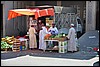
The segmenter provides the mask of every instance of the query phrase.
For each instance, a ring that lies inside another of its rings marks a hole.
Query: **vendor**
[[[56,35],[58,34],[58,30],[56,26],[55,27],[55,23],[52,23],[52,25],[48,30],[48,32],[55,36]],[[54,41],[50,43],[54,45],[52,46],[57,46],[58,44],[58,42]]]
[[[55,25],[55,23],[52,23],[52,27],[51,27],[47,30],[53,35],[54,35],[58,34],[58,30]]]

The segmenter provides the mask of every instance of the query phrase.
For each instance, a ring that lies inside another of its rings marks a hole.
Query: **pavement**
[[[93,66],[94,62],[97,62],[99,59],[99,57],[95,57],[89,60],[85,60],[71,59],[63,59],[65,58],[61,59],[63,58],[58,58],[44,57],[39,57],[27,55],[23,56],[22,56],[14,58],[3,60],[1,60],[1,66]]]
[[[94,52],[90,52],[86,53],[88,52],[85,53],[80,51],[73,53],[67,52],[69,53],[61,53],[48,51],[44,52],[40,50],[36,49],[34,50],[26,50],[18,52],[14,52],[10,51],[8,52],[1,52],[1,66],[93,66],[94,63],[99,61],[99,57],[98,57],[96,52],[92,53]],[[98,66],[98,62],[96,65]]]

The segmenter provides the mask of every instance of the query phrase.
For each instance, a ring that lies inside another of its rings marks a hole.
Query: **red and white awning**
[[[48,15],[53,16],[54,16],[54,9],[53,8],[49,8],[47,9],[40,10],[38,9],[19,9],[9,10],[8,15],[8,20],[9,20],[18,16],[27,15],[35,15],[35,19],[39,18],[37,17],[46,16],[50,16]]]

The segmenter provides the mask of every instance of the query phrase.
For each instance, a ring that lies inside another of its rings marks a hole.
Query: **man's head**
[[[43,21],[39,20],[39,24],[40,23]]]
[[[42,23],[42,26],[44,26],[44,23]]]
[[[70,24],[70,27],[74,27],[74,24]]]
[[[52,27],[54,28],[55,27],[55,23],[52,23]]]
[[[28,18],[31,20],[29,21],[33,20],[33,17]]]

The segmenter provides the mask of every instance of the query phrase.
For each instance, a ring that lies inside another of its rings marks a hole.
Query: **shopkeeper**
[[[58,34],[58,30],[56,26],[55,27],[55,23],[52,23],[52,25],[48,30],[48,32],[55,36],[56,35]],[[53,46],[57,46],[58,44],[58,42],[54,41],[50,43],[54,44],[53,45]]]
[[[52,23],[52,26],[47,30],[53,35],[54,35],[58,34],[58,30],[55,25],[55,23]]]

